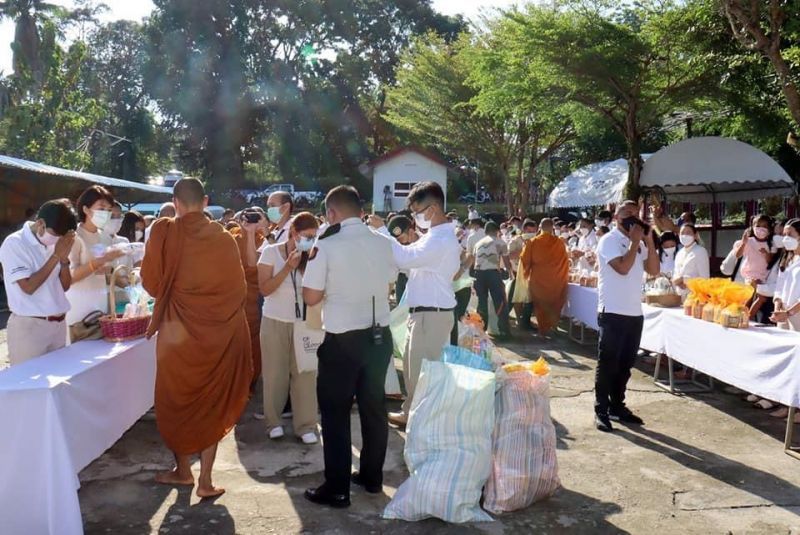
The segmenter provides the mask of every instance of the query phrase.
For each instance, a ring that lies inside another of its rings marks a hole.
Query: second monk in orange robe
[[[567,252],[564,242],[553,235],[553,223],[551,219],[543,219],[540,225],[541,233],[526,243],[521,256],[520,263],[522,270],[522,276],[527,280],[530,295],[537,321],[540,336],[545,336],[558,324],[567,296],[569,269],[569,261]]]
[[[173,471],[157,475],[157,482],[174,485],[194,485],[190,462],[191,454],[201,453],[201,470],[197,491],[199,497],[217,496],[225,491],[212,485],[211,474],[218,443],[236,424],[247,402],[253,373],[250,336],[244,309],[247,289],[238,248],[233,237],[218,223],[209,221],[203,214],[207,201],[202,185],[197,179],[182,179],[173,187],[177,218],[159,219],[153,226],[141,270],[144,288],[157,300],[147,336],[158,332],[155,407],[158,428],[166,444],[175,453],[176,467]]]

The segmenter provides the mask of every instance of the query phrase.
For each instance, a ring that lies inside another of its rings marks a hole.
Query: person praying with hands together
[[[69,255],[75,239],[76,219],[70,202],[65,199],[46,202],[40,209],[35,221],[26,224],[18,231],[8,236],[0,246],[0,263],[3,267],[4,283],[11,313],[7,326],[7,338],[9,359],[12,366],[64,347],[66,343],[67,325],[64,318],[70,306],[64,292],[70,288],[71,280]]]

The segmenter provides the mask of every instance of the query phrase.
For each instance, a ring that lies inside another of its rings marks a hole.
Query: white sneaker
[[[274,428],[269,432],[269,438],[272,439],[278,439],[284,437],[284,432],[283,427],[279,426]]]
[[[263,420],[266,418],[265,417],[264,413],[260,411],[256,411],[253,415],[254,419],[259,420]]]
[[[303,434],[301,437],[302,442],[307,445],[312,445],[318,443],[318,439],[315,433],[311,432],[310,432]]]

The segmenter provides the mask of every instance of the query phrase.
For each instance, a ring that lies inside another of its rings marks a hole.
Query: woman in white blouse
[[[800,256],[798,252],[798,241],[800,241],[800,219],[794,219],[785,224],[783,237],[784,252],[779,264],[779,271],[775,289],[774,298],[775,311],[771,317],[780,327],[789,330],[800,331]]]
[[[316,372],[299,372],[294,347],[294,323],[303,319],[302,280],[305,266],[316,239],[318,223],[312,213],[304,212],[294,217],[291,221],[288,239],[285,243],[276,243],[263,248],[258,264],[259,286],[264,299],[260,337],[262,361],[264,413],[270,439],[279,439],[285,435],[280,416],[289,394],[291,399],[294,434],[306,444],[313,444],[317,442],[316,432],[317,420]]]
[[[672,231],[667,231],[662,233],[659,239],[659,248],[660,268],[661,274],[671,278],[675,270],[675,264],[677,252],[678,238]]]
[[[696,278],[710,278],[709,254],[699,241],[699,236],[694,225],[690,224],[684,224],[681,228],[679,238],[683,248],[676,254],[673,276],[673,283],[683,297],[688,296],[688,290],[685,281]]]

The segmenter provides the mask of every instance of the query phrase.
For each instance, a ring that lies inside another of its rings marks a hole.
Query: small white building
[[[413,187],[417,182],[432,181],[440,184],[446,196],[447,188],[448,167],[446,162],[440,157],[431,152],[421,148],[410,146],[399,148],[389,152],[369,163],[367,174],[373,178],[373,203],[374,211],[385,213],[392,211],[398,211],[406,208],[406,198]]]

